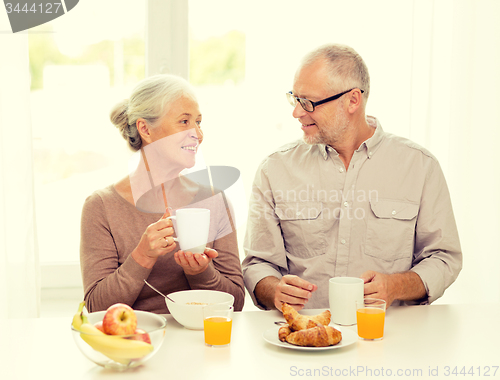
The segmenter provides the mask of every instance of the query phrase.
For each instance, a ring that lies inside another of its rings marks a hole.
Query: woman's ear
[[[144,119],[140,118],[136,120],[136,126],[139,133],[143,142],[150,143],[152,142],[151,129],[147,122]]]

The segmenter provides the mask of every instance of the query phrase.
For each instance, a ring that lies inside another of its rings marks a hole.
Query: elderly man
[[[300,122],[304,135],[302,140],[283,146],[267,157],[258,168],[254,182],[244,246],[246,254],[243,264],[245,284],[256,305],[262,308],[280,308],[284,301],[297,308],[328,308],[328,280],[334,276],[363,277],[365,296],[384,299],[388,305],[405,303],[422,304],[430,303],[441,296],[445,290],[457,277],[462,265],[462,254],[448,189],[439,163],[431,153],[409,140],[386,133],[376,118],[364,114],[370,90],[369,74],[364,61],[352,48],[340,45],[326,45],[306,55],[295,76],[293,90],[286,95],[293,108],[293,116]]]

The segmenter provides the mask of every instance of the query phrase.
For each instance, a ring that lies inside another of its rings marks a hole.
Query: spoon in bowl
[[[152,289],[161,295],[165,298],[166,298],[172,302],[175,303],[175,301],[166,295],[165,295],[158,290],[150,284],[144,279],[144,282]]]

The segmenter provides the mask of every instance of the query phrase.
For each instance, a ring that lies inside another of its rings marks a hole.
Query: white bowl
[[[176,321],[188,329],[199,330],[203,330],[203,307],[212,304],[221,304],[234,305],[234,296],[225,292],[210,290],[187,290],[183,291],[175,292],[168,295],[175,303],[166,298],[165,299],[168,309]]]

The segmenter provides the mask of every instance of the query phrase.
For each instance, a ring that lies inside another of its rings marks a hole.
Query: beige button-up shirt
[[[419,303],[429,303],[437,299],[456,278],[462,266],[462,254],[446,181],[436,158],[425,149],[407,139],[385,133],[376,118],[368,117],[369,123],[376,129],[374,134],[355,151],[347,170],[336,151],[328,145],[310,145],[300,141],[286,145],[267,157],[258,168],[253,185],[244,248],[246,255],[243,266],[245,284],[255,303],[254,288],[260,280],[268,276],[282,277],[287,274],[294,274],[316,284],[318,289],[306,305],[307,308],[328,308],[328,282],[331,277],[344,276],[358,277],[368,269],[388,274],[412,270],[420,276],[426,288],[427,298]]]

